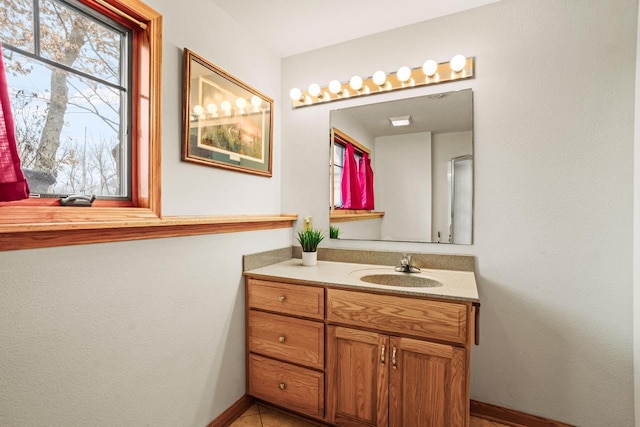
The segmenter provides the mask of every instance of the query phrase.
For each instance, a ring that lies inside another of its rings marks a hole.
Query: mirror
[[[330,222],[333,229],[338,229],[338,239],[375,240],[472,244],[473,204],[473,94],[471,89],[456,91],[334,110],[330,112],[331,132],[331,209]],[[355,147],[356,163],[362,153],[368,152],[373,173],[373,209],[346,209],[342,201],[342,181],[345,146],[351,142]],[[393,127],[390,118],[409,116],[409,125]]]

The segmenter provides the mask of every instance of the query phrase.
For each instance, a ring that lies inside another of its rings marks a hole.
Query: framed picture
[[[185,48],[184,63],[183,145],[182,150],[182,160],[210,166],[271,177],[272,171],[273,99],[265,95],[189,50]]]

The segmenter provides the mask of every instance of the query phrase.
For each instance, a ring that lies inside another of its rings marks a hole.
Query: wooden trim
[[[335,164],[334,160],[335,146],[335,128],[331,128],[330,135],[330,154],[331,158],[330,165],[330,215],[335,211],[335,183],[334,179],[335,175]]]
[[[293,222],[297,220],[297,214],[264,216],[204,217],[171,217],[122,221],[89,222],[20,224],[0,225],[0,251],[40,248],[83,244],[112,242],[198,235],[264,230],[293,227]]]
[[[494,405],[473,400],[470,400],[470,404],[471,416],[497,422],[503,424],[513,427],[574,427],[572,425],[560,422],[514,410]]]
[[[162,36],[163,16],[149,8],[145,12],[145,17],[148,17],[146,34],[149,38],[147,54],[149,58],[147,72],[149,77],[148,88],[148,98],[144,99],[147,105],[148,119],[148,126],[143,128],[143,132],[147,132],[148,146],[146,151],[147,159],[140,161],[149,167],[146,171],[148,186],[140,188],[140,197],[145,198],[148,204],[144,205],[157,215],[161,217],[161,151],[162,117],[161,93],[162,83]],[[145,5],[138,5],[138,12]]]
[[[332,128],[334,140],[336,136],[341,140],[345,142],[351,143],[357,151],[361,153],[365,153],[369,155],[371,154],[371,150],[357,141],[356,140],[337,128]]]
[[[242,397],[226,410],[215,419],[208,424],[207,427],[224,427],[228,426],[232,423],[237,419],[254,404],[255,400],[254,398],[246,394]]]
[[[359,211],[354,211],[346,212],[338,210],[334,210],[334,211],[330,213],[330,223],[336,223],[353,221],[357,221],[381,218],[385,215],[385,212]]]
[[[478,302],[472,304],[472,315],[471,319],[473,320],[473,335],[474,339],[473,343],[476,345],[480,345],[480,310],[481,304]]]
[[[576,427],[569,424],[547,419],[489,404],[473,400],[470,401],[471,411],[471,416],[499,423],[513,427]],[[243,414],[256,402],[254,398],[248,395],[244,395],[230,407],[215,419],[208,424],[207,427],[224,427],[229,425]],[[264,405],[285,413],[289,415],[293,415],[308,422],[316,423],[319,421],[313,419],[289,412],[265,403]]]
[[[147,26],[146,24],[140,21],[118,8],[113,6],[107,2],[103,0],[93,0],[108,9],[114,13],[127,20],[132,22],[141,27],[141,29],[146,30]]]

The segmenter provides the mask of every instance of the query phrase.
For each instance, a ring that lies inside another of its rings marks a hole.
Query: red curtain
[[[370,159],[367,153],[363,153],[359,163],[359,168],[358,172],[361,197],[361,209],[372,210],[374,209],[374,195],[373,176],[373,172]]]
[[[6,77],[2,56],[2,47],[0,43],[0,101],[1,105],[0,112],[0,202],[7,201],[21,200],[29,197],[29,188],[21,169],[19,156],[18,156],[13,117],[10,102]]]
[[[354,153],[354,148],[352,144],[346,144],[344,163],[341,182],[343,209],[362,209],[362,199],[359,182],[357,166]]]

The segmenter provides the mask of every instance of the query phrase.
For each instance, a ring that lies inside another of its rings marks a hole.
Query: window
[[[332,168],[331,179],[332,209],[339,209],[343,207],[341,182],[344,166],[345,148],[347,143],[351,143],[354,147],[355,151],[354,156],[357,164],[360,160],[363,152],[369,153],[368,149],[357,142],[341,131],[333,127],[332,131],[333,135],[332,140],[333,144],[332,157],[332,162],[330,166]]]
[[[159,216],[160,93],[161,15],[137,0],[3,0],[5,6],[0,11],[0,36],[16,125],[16,133],[22,166],[32,192],[42,197],[19,202],[0,203],[0,223],[32,222],[41,217],[60,222],[79,220],[64,213],[65,208],[59,207],[58,197],[70,194],[94,194],[99,197],[92,207],[95,221],[116,220],[119,215],[130,220],[138,215],[146,217]],[[10,207],[37,208],[46,207],[60,212],[30,210],[34,218],[23,218],[25,210],[15,210],[22,218],[12,218]],[[96,208],[142,208],[136,212],[99,212]]]
[[[99,197],[130,200],[130,153],[131,147],[128,116],[131,109],[131,58],[132,30],[72,0],[34,0],[23,3],[23,9],[10,9],[1,22],[0,32],[5,50],[5,64],[10,95],[15,118],[18,149],[24,173],[35,196],[61,196],[71,194],[94,194]],[[6,19],[11,12],[19,12],[12,20]]]

